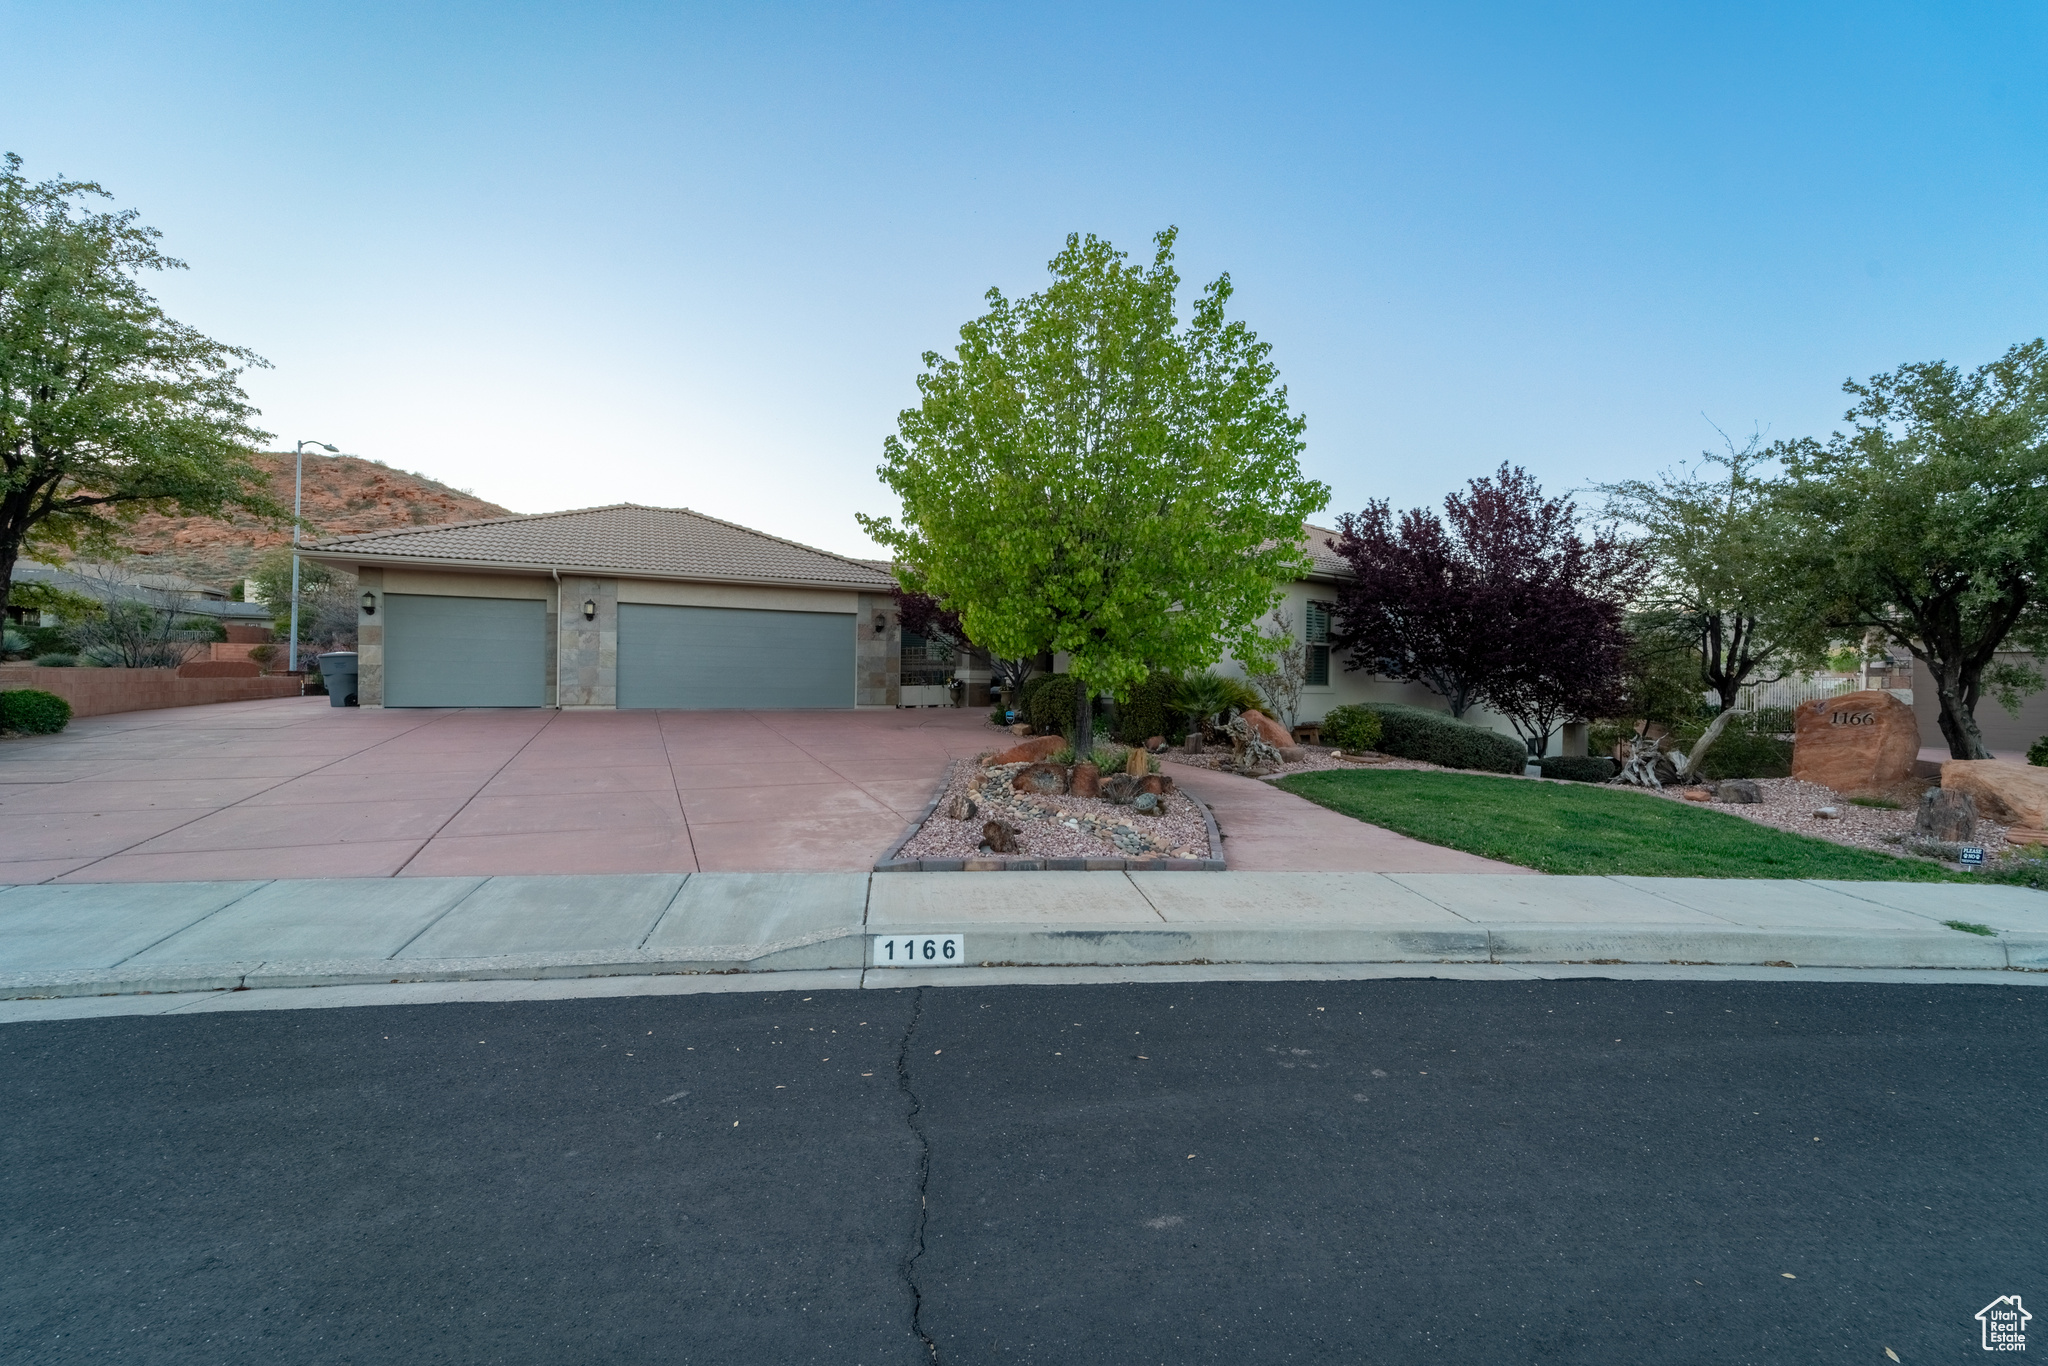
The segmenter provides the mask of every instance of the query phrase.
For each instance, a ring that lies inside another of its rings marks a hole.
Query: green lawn
[[[1945,881],[1958,877],[1933,864],[1843,846],[1766,827],[1729,814],[1594,785],[1527,782],[1486,776],[1398,770],[1312,772],[1280,779],[1277,785],[1333,810],[1424,841],[1555,874]]]

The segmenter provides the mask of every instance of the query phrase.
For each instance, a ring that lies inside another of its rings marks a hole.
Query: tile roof
[[[1351,566],[1326,543],[1340,538],[1340,533],[1335,530],[1304,523],[1305,549],[1315,564],[1313,572],[1317,577],[1348,578],[1354,576]]]
[[[323,558],[361,557],[364,561],[569,571],[694,580],[815,585],[885,591],[894,585],[893,577],[863,562],[768,535],[686,509],[651,507],[628,503],[571,511],[502,517],[372,532],[330,539],[308,548]]]

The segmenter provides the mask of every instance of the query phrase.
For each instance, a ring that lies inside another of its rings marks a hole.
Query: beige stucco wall
[[[1449,713],[1444,699],[1419,683],[1403,683],[1345,668],[1342,653],[1332,650],[1329,685],[1304,687],[1297,719],[1299,723],[1318,721],[1330,710],[1341,705],[1371,703],[1400,704]],[[1296,638],[1304,636],[1308,601],[1334,602],[1337,594],[1336,585],[1303,581],[1290,584],[1281,607],[1289,615]],[[1463,720],[1514,737],[1514,728],[1504,717],[1476,705],[1466,711]],[[1213,670],[1227,676],[1247,678],[1246,670],[1238,660],[1225,658]],[[1553,738],[1552,753],[1558,752],[1558,740]]]

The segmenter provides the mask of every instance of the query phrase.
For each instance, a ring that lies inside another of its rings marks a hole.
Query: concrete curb
[[[861,968],[864,955],[861,926],[851,927],[764,944],[707,945],[619,954],[614,952],[550,954],[534,953],[455,959],[373,958],[144,966],[13,975],[0,980],[0,999],[33,999],[84,996],[360,985],[383,983],[553,979],[590,977],[754,973]]]
[[[2048,972],[2048,935],[2009,933],[1990,938],[1957,932],[1757,930],[1659,926],[1349,927],[1318,924],[1239,926],[1050,925],[1018,922],[898,928],[894,934],[965,932],[971,967],[1114,967],[1235,964],[1656,965],[1866,969],[2002,970]],[[709,945],[630,953],[523,954],[460,959],[356,959],[140,966],[18,974],[0,981],[0,1000],[405,983],[767,973],[873,968],[870,929],[852,925],[772,943]]]

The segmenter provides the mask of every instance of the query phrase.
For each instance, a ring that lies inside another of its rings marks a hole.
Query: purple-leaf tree
[[[936,597],[920,592],[903,590],[900,586],[891,591],[902,630],[933,640],[941,640],[971,649],[987,658],[997,685],[1016,689],[1039,667],[1038,662],[1030,657],[1015,659],[1000,658],[976,645],[967,638],[959,612],[947,609]]]
[[[1581,537],[1574,504],[1566,498],[1545,499],[1537,482],[1521,468],[1503,465],[1494,477],[1471,480],[1466,491],[1446,498],[1443,518],[1424,508],[1395,516],[1383,500],[1339,519],[1340,537],[1330,544],[1355,570],[1333,613],[1333,641],[1346,650],[1348,667],[1425,685],[1445,698],[1454,716],[1481,701],[1506,717],[1539,755],[1563,722],[1611,708],[1620,686],[1626,646],[1621,609],[1640,587],[1646,567],[1635,546],[1606,528]]]

